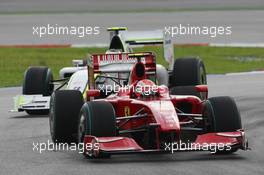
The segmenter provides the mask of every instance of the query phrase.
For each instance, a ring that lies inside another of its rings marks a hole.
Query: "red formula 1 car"
[[[85,146],[85,156],[94,158],[99,157],[107,157],[114,154],[143,153],[151,153],[158,152],[171,153],[179,151],[208,151],[216,153],[231,153],[240,149],[247,150],[247,143],[241,123],[240,115],[233,99],[227,96],[207,98],[207,85],[180,86],[170,87],[162,85],[156,85],[156,68],[155,55],[151,53],[115,53],[111,54],[92,55],[92,61],[88,66],[89,88],[86,94],[87,101],[83,102],[82,94],[78,91],[70,90],[65,90],[55,91],[51,97],[50,124],[52,138],[54,142],[77,142]],[[195,79],[196,75],[194,68],[192,72],[170,76],[170,78],[178,78],[176,82]],[[111,71],[104,67],[105,64],[110,65],[120,64],[121,68],[125,63],[128,68],[129,72],[122,70],[116,70],[110,69]],[[184,64],[173,66],[184,70],[193,65],[187,64],[191,60],[185,59]],[[195,60],[200,65],[201,60]],[[114,83],[106,82],[108,79]]]

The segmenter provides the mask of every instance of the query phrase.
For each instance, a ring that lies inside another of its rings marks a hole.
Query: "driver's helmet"
[[[138,81],[135,87],[134,91],[137,97],[141,96],[144,97],[153,96],[157,94],[158,90],[158,86],[152,81],[148,79],[144,79],[139,81]]]

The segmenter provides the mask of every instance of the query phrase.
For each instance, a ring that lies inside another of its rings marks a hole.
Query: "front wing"
[[[226,132],[208,133],[199,135],[194,142],[190,143],[187,148],[185,143],[184,147],[178,145],[182,141],[177,142],[178,146],[177,148],[176,143],[168,143],[164,149],[154,149],[148,150],[144,149],[138,145],[134,139],[126,137],[98,137],[86,135],[84,139],[84,145],[90,145],[90,148],[85,147],[85,154],[93,157],[97,157],[101,154],[120,154],[143,153],[171,153],[183,151],[208,151],[212,152],[212,149],[215,149],[215,147],[220,148],[220,145],[224,150],[233,149],[237,149],[248,150],[248,143],[243,130],[239,130],[235,132]],[[205,147],[205,145],[212,145],[209,147]]]
[[[28,110],[49,110],[50,106],[50,96],[36,95],[19,95],[14,97],[14,106],[11,112],[18,112]]]

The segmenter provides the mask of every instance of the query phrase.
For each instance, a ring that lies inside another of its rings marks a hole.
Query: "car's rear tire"
[[[195,58],[179,58],[175,60],[173,70],[171,77],[171,84],[170,82],[171,87],[180,86],[194,86],[203,84],[207,84],[205,67],[203,62],[201,59]]]
[[[83,97],[80,91],[74,90],[60,90],[54,92],[51,97],[50,114],[50,119],[49,117],[50,125],[50,130],[52,139],[54,143],[75,143],[79,140],[77,139],[78,129],[78,118],[80,111],[81,108],[84,102]]]
[[[233,98],[226,96],[222,96],[220,97],[214,97],[210,98],[206,101],[204,106],[203,115],[206,121],[205,124],[207,132],[233,132],[242,129],[241,119],[239,111]],[[223,154],[236,152],[239,149],[235,148],[237,149],[232,149],[228,151],[219,151],[216,153],[225,153]]]
[[[170,93],[173,95],[194,95],[200,98],[201,98],[201,96],[199,92],[198,94],[194,86],[203,84],[206,85],[207,83],[206,76],[206,72],[204,64],[202,60],[197,58],[178,58],[180,59],[176,59],[174,63],[174,67],[172,73],[170,77]]]
[[[50,82],[53,80],[53,76],[51,70],[47,67],[31,67],[27,69],[24,76],[24,80],[22,89],[22,93],[25,95],[29,95],[40,94],[44,96],[49,96],[52,94],[54,87],[52,83]],[[49,112],[49,110],[26,110],[26,112],[30,115],[47,115]]]
[[[78,137],[79,143],[83,143],[85,134],[86,135],[90,135],[98,137],[107,137],[116,136],[116,126],[115,111],[111,103],[104,101],[91,101],[93,102],[88,102],[84,104],[81,110],[79,117]],[[97,157],[103,158],[110,157],[110,155],[108,154],[99,154]],[[94,156],[88,155],[84,153],[85,156],[89,158],[94,158]]]

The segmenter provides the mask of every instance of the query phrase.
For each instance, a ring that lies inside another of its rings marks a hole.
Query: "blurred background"
[[[164,26],[175,26],[181,24],[186,25],[188,24],[196,26],[232,26],[232,36],[220,36],[215,38],[211,38],[207,36],[181,36],[173,39],[175,43],[248,43],[254,44],[263,42],[264,34],[263,35],[264,27],[264,0],[167,0],[73,0],[0,0],[0,45],[29,44],[91,44],[100,43],[104,44],[108,42],[108,35],[104,28],[112,26],[126,26],[131,30],[147,30],[164,28]],[[101,35],[79,38],[75,36],[46,36],[42,38],[32,35],[32,27],[46,25],[48,24],[54,24],[70,26],[70,25],[79,26],[99,26],[101,29]]]

